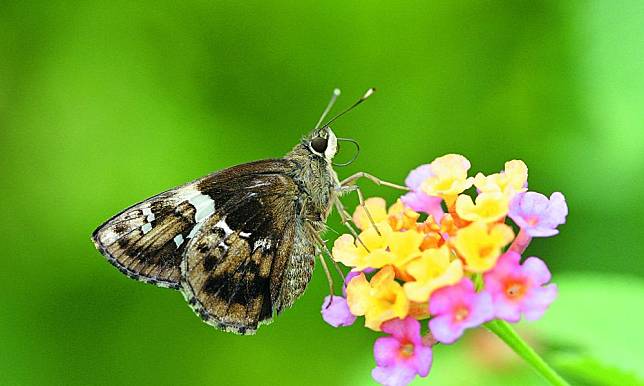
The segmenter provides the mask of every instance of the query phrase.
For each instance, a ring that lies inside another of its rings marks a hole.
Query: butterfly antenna
[[[366,100],[368,98],[376,91],[376,89],[372,87],[367,90],[361,98],[352,105],[334,117],[324,125],[325,127],[330,125],[332,123],[337,119],[350,111]]]
[[[319,128],[322,122],[329,112],[335,103],[337,99],[337,97],[341,94],[341,90],[338,88],[334,88],[332,96],[330,100],[322,114],[317,123],[315,126],[315,129]]]

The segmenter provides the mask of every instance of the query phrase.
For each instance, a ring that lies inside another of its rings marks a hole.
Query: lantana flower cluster
[[[557,227],[565,222],[568,209],[563,195],[557,192],[547,197],[539,193],[528,191],[528,169],[523,161],[513,160],[506,163],[504,170],[490,175],[478,174],[469,177],[470,162],[462,155],[448,154],[413,170],[405,180],[409,191],[388,208],[384,199],[376,197],[366,199],[364,207],[358,206],[353,215],[353,221],[360,231],[357,239],[348,234],[341,235],[335,242],[332,251],[333,259],[352,269],[344,282],[342,296],[328,296],[322,304],[322,317],[334,327],[352,325],[358,317],[363,317],[366,328],[387,334],[375,340],[374,353],[376,365],[371,374],[375,380],[384,385],[406,385],[415,377],[428,375],[432,361],[432,346],[437,343],[450,344],[458,340],[466,329],[474,328],[494,319],[515,323],[521,319],[534,320],[539,319],[557,296],[557,286],[549,283],[551,276],[546,264],[537,257],[522,257],[532,238],[553,236],[558,233]],[[476,191],[475,197],[468,195],[466,191]]]

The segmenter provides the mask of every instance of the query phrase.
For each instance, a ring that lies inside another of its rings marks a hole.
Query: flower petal
[[[415,358],[413,362],[415,366],[416,371],[422,378],[428,375],[431,367],[432,361],[432,350],[430,347],[419,344],[415,346],[414,353]]]
[[[351,325],[355,322],[356,318],[350,311],[346,300],[344,297],[334,296],[331,301],[331,296],[326,296],[322,305],[321,313],[324,320],[326,322],[334,327],[345,326]]]
[[[341,263],[346,266],[353,267],[362,264],[361,259],[364,255],[359,250],[354,243],[354,238],[348,234],[343,234],[335,240],[332,250],[332,255],[334,260]]]
[[[388,386],[404,386],[410,383],[415,378],[416,374],[415,370],[408,366],[389,366],[385,367],[377,367],[372,370],[372,377],[380,384]]]
[[[422,212],[431,215],[437,223],[440,221],[444,214],[444,211],[441,205],[442,201],[441,197],[431,196],[420,190],[416,190],[407,193],[400,198],[405,205],[416,212]]]
[[[526,297],[522,305],[524,315],[526,320],[533,321],[539,319],[547,309],[552,302],[556,299],[558,291],[556,284],[550,284],[545,287],[535,288],[530,295]]]
[[[470,312],[469,317],[465,320],[463,322],[464,327],[469,328],[473,328],[493,319],[494,315],[494,309],[491,295],[486,292],[480,292],[473,297],[470,306]]]
[[[357,315],[365,315],[371,304],[371,288],[364,274],[362,273],[355,277],[348,283],[346,293],[347,291],[347,302],[352,314]]]
[[[374,344],[374,354],[375,360],[378,366],[387,366],[395,364],[398,357],[401,344],[399,340],[393,337],[386,336],[388,337],[381,337],[377,339]]]
[[[568,213],[568,208],[563,194],[559,192],[553,192],[550,197],[550,201],[548,207],[548,216],[549,218],[547,222],[552,225],[557,226],[565,223],[566,217]]]
[[[432,175],[431,168],[431,164],[424,164],[412,170],[409,174],[405,181],[406,186],[413,190],[419,189],[422,184],[428,177]]]
[[[520,309],[517,303],[511,302],[502,297],[498,297],[494,296],[494,310],[496,318],[502,319],[509,322],[514,323],[518,322],[520,319]]]
[[[402,340],[408,340],[415,343],[420,342],[420,322],[410,317],[403,319],[392,319],[382,324],[381,328],[383,332],[390,334],[397,339]]]
[[[374,223],[378,223],[386,219],[387,215],[386,208],[386,202],[383,198],[377,197],[372,197],[364,200],[364,205],[366,208]],[[353,222],[359,229],[364,230],[368,228],[372,225],[368,215],[363,206],[358,206],[353,215]]]
[[[453,317],[451,314],[442,315],[433,317],[429,322],[429,327],[435,339],[442,343],[449,344],[453,343],[463,334],[465,327],[460,323],[453,323]]]
[[[536,257],[528,257],[523,264],[522,269],[524,273],[529,277],[531,281],[538,285],[542,285],[550,281],[551,275],[545,263],[540,259]]]

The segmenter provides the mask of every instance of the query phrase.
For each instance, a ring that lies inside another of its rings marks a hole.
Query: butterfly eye
[[[311,146],[314,151],[321,154],[324,153],[327,148],[327,144],[328,144],[327,138],[318,137],[311,139]]]

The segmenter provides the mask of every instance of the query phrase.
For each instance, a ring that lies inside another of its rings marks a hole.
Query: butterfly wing
[[[197,225],[197,210],[205,211],[209,203],[204,200],[200,203],[198,192],[187,186],[160,194],[125,210],[106,222],[94,231],[92,238],[97,249],[116,267],[123,273],[132,278],[159,286],[178,289],[180,280],[180,264],[189,234]]]
[[[181,274],[180,265],[188,243],[199,231],[206,220],[215,213],[215,204],[220,210],[232,197],[235,193],[219,187],[231,184],[236,180],[240,183],[254,180],[248,177],[263,173],[272,174],[285,173],[291,166],[284,160],[267,160],[241,165],[212,174],[177,188],[162,193],[126,209],[106,222],[94,231],[92,238],[97,249],[116,267],[123,273],[134,279],[164,287],[179,289]]]
[[[300,294],[309,280],[313,265],[314,248],[312,244],[305,248],[299,247],[302,243],[295,243],[298,230],[298,211],[301,207],[299,186],[288,173],[266,173],[266,169],[276,169],[263,167],[263,173],[238,174],[226,184],[216,181],[209,186],[203,184],[200,188],[217,202],[215,213],[207,219],[200,231],[188,244],[182,264],[182,290],[190,306],[205,322],[223,330],[244,334],[253,334],[260,324],[270,322],[274,310],[280,311],[293,296],[284,296],[284,281],[294,280],[303,281]],[[304,263],[295,262],[300,254],[305,255]],[[298,269],[301,264],[307,266],[302,270]]]

